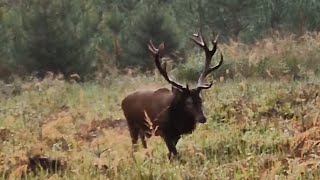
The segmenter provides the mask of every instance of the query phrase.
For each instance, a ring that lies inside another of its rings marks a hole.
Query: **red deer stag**
[[[184,86],[170,79],[166,70],[166,64],[165,62],[162,68],[161,61],[161,54],[164,47],[161,43],[157,49],[150,40],[148,48],[153,56],[156,66],[162,76],[172,85],[172,89],[162,88],[155,90],[136,91],[123,98],[121,106],[127,121],[132,140],[133,148],[137,143],[139,137],[140,137],[143,147],[147,148],[145,137],[149,138],[153,133],[157,136],[161,136],[164,140],[169,151],[168,157],[170,160],[172,153],[175,157],[178,154],[175,146],[182,135],[192,133],[196,126],[197,122],[202,123],[206,123],[206,118],[202,109],[202,99],[200,94],[201,90],[211,88],[213,83],[204,83],[205,77],[210,73],[219,68],[223,62],[223,58],[222,53],[220,61],[216,66],[210,67],[211,60],[217,49],[217,38],[212,41],[214,49],[210,50],[200,34],[193,34],[192,40],[205,51],[205,66],[199,78],[198,83],[196,88],[190,89],[188,85]]]

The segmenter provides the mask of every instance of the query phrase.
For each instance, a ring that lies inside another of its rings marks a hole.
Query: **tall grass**
[[[286,34],[274,33],[272,37],[268,37],[258,41],[251,45],[241,43],[230,40],[229,43],[219,45],[220,50],[223,52],[225,59],[225,63],[213,76],[220,77],[233,78],[237,77],[244,78],[254,77],[263,78],[278,79],[282,78],[291,79],[311,78],[316,74],[320,74],[320,55],[319,51],[320,45],[320,33],[316,32],[311,32],[299,37],[291,34]],[[186,63],[179,68],[176,73],[178,78],[183,79],[195,80],[200,73],[199,69],[203,66],[204,60],[204,52],[196,50],[198,51],[190,55]],[[216,63],[219,58],[219,54],[217,54],[213,61]]]
[[[319,160],[320,106],[319,88],[320,80],[316,74],[319,40],[319,34],[307,34],[301,38],[276,36],[262,41],[253,46],[249,46],[234,42],[219,46],[225,55],[226,61],[223,71],[219,71],[218,76],[231,77],[228,81],[216,82],[210,90],[203,91],[204,107],[208,120],[206,124],[198,126],[193,134],[184,136],[177,147],[182,159],[170,161],[166,158],[167,149],[163,141],[158,137],[149,138],[147,151],[141,148],[136,152],[132,153],[130,136],[124,123],[120,104],[123,97],[134,90],[167,86],[165,81],[157,72],[153,75],[139,74],[135,76],[113,74],[112,77],[79,84],[57,79],[47,78],[42,81],[15,81],[16,91],[1,91],[0,100],[0,175],[1,179],[18,179],[22,177],[29,179],[183,179],[318,179],[320,174],[318,164]],[[30,158],[42,157],[49,161],[56,158],[67,164],[57,172],[50,172],[45,169],[34,171],[30,170]],[[175,69],[173,74],[183,75],[196,66],[201,67],[203,59],[196,54],[191,57],[191,61],[184,66],[185,70]],[[308,77],[295,81],[288,81],[285,77],[293,78],[295,71],[297,76]],[[255,77],[267,77],[265,79]]]
[[[55,174],[44,171],[30,172],[26,176],[30,178],[35,178],[92,179],[193,179],[256,179],[260,177],[271,178],[302,177],[314,178],[319,177],[319,171],[316,165],[318,161],[318,147],[315,143],[317,139],[315,128],[319,126],[319,98],[317,94],[319,89],[319,79],[289,83],[281,81],[234,80],[222,83],[216,83],[212,89],[204,91],[205,109],[208,119],[208,124],[200,125],[192,135],[184,136],[178,145],[178,149],[181,154],[181,160],[168,161],[166,156],[167,150],[162,140],[158,137],[152,137],[149,141],[149,146],[148,150],[139,149],[137,153],[131,153],[131,140],[127,129],[120,126],[115,128],[96,125],[95,121],[100,122],[117,121],[123,117],[120,107],[121,100],[127,93],[140,88],[142,83],[147,88],[155,88],[164,85],[164,81],[158,77],[152,77],[138,76],[134,78],[126,76],[120,76],[111,84],[100,81],[99,83],[91,82],[80,84],[72,84],[57,80],[48,80],[22,90],[21,94],[14,96],[1,97],[0,105],[2,109],[0,113],[1,130],[0,177],[20,177],[23,167],[28,163],[27,159],[30,155],[64,159],[68,164],[62,172]],[[99,158],[96,153],[104,149],[108,149]],[[6,134],[4,130],[11,131]]]

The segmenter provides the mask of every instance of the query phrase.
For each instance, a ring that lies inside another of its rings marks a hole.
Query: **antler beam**
[[[210,67],[211,60],[217,49],[217,40],[219,36],[218,34],[214,40],[212,40],[213,47],[212,50],[209,49],[201,34],[199,33],[195,33],[191,39],[200,47],[205,51],[205,65],[203,71],[200,76],[198,80],[198,89],[208,89],[212,86],[213,82],[212,82],[208,84],[204,84],[205,77],[212,72],[217,69],[222,65],[223,61],[223,56],[221,52],[221,58],[219,62],[216,66],[212,67]]]
[[[162,42],[157,49],[151,41],[151,39],[148,44],[148,48],[152,54],[154,58],[156,66],[158,69],[160,73],[165,79],[166,80],[172,85],[177,88],[181,89],[181,90],[185,88],[181,85],[177,83],[170,79],[167,73],[166,67],[166,63],[165,61],[163,67],[161,66],[160,53],[164,48],[164,44]]]

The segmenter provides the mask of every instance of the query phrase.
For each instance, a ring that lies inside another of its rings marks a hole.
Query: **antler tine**
[[[155,47],[151,39],[150,40],[150,45],[151,45],[153,49],[158,49],[156,48]]]
[[[202,75],[203,77],[203,79],[209,74],[220,67],[223,63],[224,58],[222,53],[221,52],[221,57],[219,63],[215,66],[208,69],[205,74],[201,74],[200,78]],[[210,83],[206,85],[202,85],[202,84],[203,83],[198,81],[198,89],[207,89],[211,88],[211,87],[213,84],[213,82],[210,82]]]
[[[207,46],[203,39],[202,35],[199,33],[194,33],[192,38],[191,39],[198,45],[206,50],[207,49],[208,50]]]
[[[150,39],[148,46],[148,48],[151,52],[154,58],[156,66],[160,73],[165,79],[167,81],[172,85],[176,87],[176,88],[183,89],[185,88],[181,85],[175,82],[170,79],[167,73],[167,69],[166,71],[167,65],[165,60],[163,67],[161,65],[159,51],[159,49],[154,46],[151,40]]]
[[[220,67],[223,63],[224,58],[222,52],[220,56],[221,56],[219,63],[215,66],[210,68],[205,72],[204,77],[205,77],[212,72]]]
[[[156,48],[155,47],[152,42],[152,40],[150,40],[148,44],[148,48],[152,53],[154,55],[157,53],[158,49]]]
[[[217,44],[217,41],[220,35],[221,34],[217,34],[214,40],[212,40],[212,42],[213,44]]]
[[[213,54],[212,53],[212,57],[215,53],[217,49],[217,43],[218,45],[217,41],[219,37],[219,34],[216,34],[218,35],[214,38],[216,39],[212,39],[213,49],[211,50]]]
[[[214,38],[216,39],[212,39],[213,49],[211,50],[210,51],[206,44],[203,40],[202,36],[197,34],[194,34],[192,35],[198,38],[198,36],[200,40],[193,38],[194,42],[204,49],[205,53],[205,65],[203,71],[200,76],[198,80],[198,88],[203,89],[207,89],[211,87],[212,86],[212,82],[208,85],[203,85],[204,80],[207,75],[217,69],[222,65],[223,61],[223,56],[221,53],[221,58],[219,63],[215,66],[210,68],[210,64],[213,56],[215,53],[217,49],[217,40],[219,36],[219,34]]]

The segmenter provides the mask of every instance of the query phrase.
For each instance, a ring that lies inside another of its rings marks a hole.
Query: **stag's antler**
[[[152,54],[154,58],[156,66],[158,69],[160,73],[170,84],[179,89],[183,89],[185,88],[181,85],[175,82],[169,78],[166,69],[166,62],[164,62],[163,68],[161,65],[160,54],[164,49],[164,45],[165,44],[161,43],[158,48],[155,47],[151,40],[150,41],[148,45],[148,48]]]
[[[221,52],[221,57],[220,61],[216,66],[212,67],[210,67],[211,60],[217,49],[217,43],[218,35],[213,41],[212,39],[213,48],[214,49],[210,50],[209,49],[201,34],[199,33],[195,33],[191,39],[199,46],[205,51],[205,65],[203,71],[200,76],[198,80],[198,83],[197,88],[200,89],[208,89],[212,86],[213,82],[212,82],[208,84],[204,84],[204,80],[206,76],[212,72],[217,69],[222,65],[223,61],[223,56]]]

